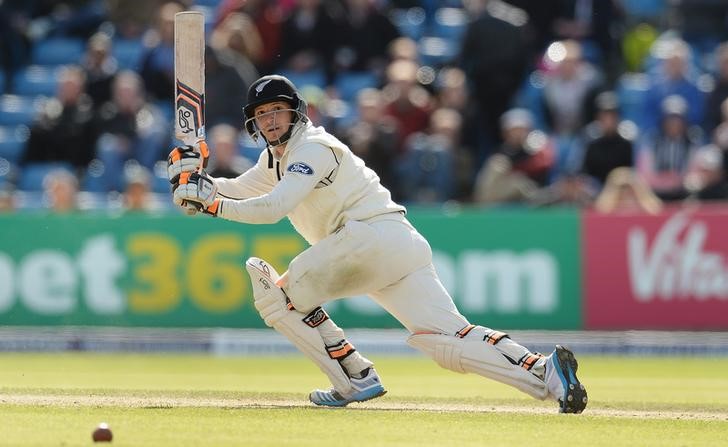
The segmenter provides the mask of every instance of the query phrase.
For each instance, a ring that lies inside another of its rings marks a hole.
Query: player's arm
[[[234,199],[239,200],[262,195],[271,191],[275,185],[274,179],[272,178],[268,169],[264,167],[267,163],[267,152],[263,151],[257,163],[251,168],[236,178],[232,179],[224,178],[214,178],[214,181],[218,188],[218,194],[221,198]]]
[[[234,221],[257,224],[264,223],[274,223],[280,220],[288,214],[310,194],[321,180],[337,167],[338,163],[332,151],[327,147],[316,143],[307,145],[297,150],[295,156],[289,160],[283,176],[280,181],[271,192],[257,197],[242,200],[222,199],[218,212],[218,216]]]
[[[290,160],[281,179],[270,192],[251,198],[241,199],[218,197],[214,182],[209,182],[203,177],[194,176],[175,191],[174,198],[175,202],[189,200],[200,204],[204,212],[235,221],[246,223],[275,223],[292,211],[316,186],[326,175],[336,168],[338,163],[331,149],[319,144],[311,144],[297,150],[296,156]]]
[[[275,184],[271,175],[262,168],[260,159],[254,167],[235,179],[211,178],[204,170],[200,171],[199,166],[206,165],[208,150],[206,143],[202,141],[195,146],[184,146],[173,148],[168,158],[168,177],[173,186],[174,202],[178,205],[184,207],[185,199],[179,198],[184,195],[191,195],[190,199],[197,203],[208,202],[208,195],[213,199],[217,197],[241,199],[258,196],[270,191]],[[205,211],[204,207],[197,206],[199,211]],[[180,185],[184,185],[182,191],[178,192]]]

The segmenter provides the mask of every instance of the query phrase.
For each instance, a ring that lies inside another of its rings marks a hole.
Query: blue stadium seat
[[[374,88],[378,87],[380,82],[378,77],[375,73],[369,72],[346,72],[338,75],[335,85],[342,99],[348,102],[356,100],[358,93],[365,88]]]
[[[323,70],[314,70],[303,72],[297,72],[289,70],[284,70],[280,73],[293,82],[299,90],[306,86],[313,86],[321,88],[326,88],[326,77]]]
[[[432,25],[431,34],[435,37],[439,37],[452,40],[460,43],[468,24],[468,14],[461,8],[444,7],[438,9],[435,13],[434,21]]]
[[[38,102],[33,98],[11,95],[2,95],[0,98],[0,125],[7,126],[28,125],[32,124],[36,117],[39,109]]]
[[[196,0],[192,3],[196,6],[201,6],[216,9],[221,2],[221,0]]]
[[[632,18],[647,19],[651,18],[658,19],[660,15],[664,13],[668,7],[666,0],[631,0],[629,1],[621,2],[620,6],[625,10],[627,16]]]
[[[649,118],[644,116],[644,104],[650,85],[648,76],[644,74],[629,73],[621,76],[617,81],[616,86],[616,90],[619,100],[621,114],[623,119],[631,120],[640,127],[644,126]]]
[[[144,49],[144,47],[141,40],[120,39],[113,42],[112,49],[112,55],[117,60],[120,69],[129,69],[137,71],[141,69],[141,59]]]
[[[151,187],[151,191],[155,193],[164,194],[170,194],[172,187],[166,175],[162,176],[155,173],[152,178]]]
[[[406,9],[393,9],[389,16],[392,22],[403,36],[418,40],[424,35],[425,29],[426,14],[423,8],[416,7]]]
[[[47,96],[55,96],[59,80],[58,81],[59,67],[37,66],[30,66],[16,73],[14,80],[14,93],[19,95],[34,96],[38,95]]]
[[[451,40],[438,37],[426,37],[419,40],[418,47],[420,61],[423,65],[437,67],[450,63],[457,57],[458,51],[458,47],[456,43]]]
[[[84,55],[85,49],[84,41],[82,39],[66,38],[50,38],[36,43],[32,50],[31,60],[33,64],[42,65],[52,65],[79,64]]]
[[[25,126],[16,126],[14,127],[0,127],[0,158],[4,158],[12,163],[17,164],[21,157],[25,148],[29,135],[29,129]]]
[[[62,169],[72,172],[70,164],[60,162],[50,162],[48,163],[35,163],[24,166],[20,173],[20,177],[18,183],[18,189],[25,191],[43,191],[43,182],[47,174],[55,170]]]

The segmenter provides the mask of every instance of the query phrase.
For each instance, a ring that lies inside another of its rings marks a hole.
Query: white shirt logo
[[[266,80],[258,85],[255,89],[256,91],[256,96],[258,96],[269,82],[273,81],[271,80]]]

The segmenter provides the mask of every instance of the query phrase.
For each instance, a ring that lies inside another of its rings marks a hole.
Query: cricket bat
[[[186,145],[194,146],[197,142],[205,139],[205,72],[204,55],[205,49],[204,38],[204,18],[202,12],[192,11],[184,11],[175,14],[174,40],[175,86],[175,138]],[[199,145],[205,153],[201,153],[199,170],[203,169],[208,156],[206,145]],[[187,204],[188,214],[194,214],[194,205]]]

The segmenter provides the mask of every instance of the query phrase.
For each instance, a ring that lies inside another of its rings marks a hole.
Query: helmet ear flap
[[[307,103],[304,99],[305,98],[301,97],[299,93],[295,93],[298,100],[298,103],[296,107],[296,111],[298,112],[300,119],[304,122],[308,121],[307,108],[308,108]]]
[[[256,138],[255,120],[251,117],[247,117],[247,114],[245,117],[245,123],[244,121],[245,128],[248,134],[255,140]]]

